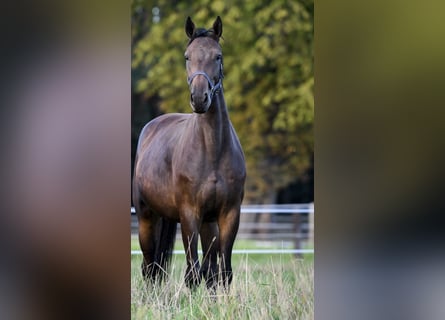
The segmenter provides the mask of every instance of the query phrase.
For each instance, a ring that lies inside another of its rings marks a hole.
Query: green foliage
[[[190,15],[197,26],[210,27],[216,16],[220,15],[223,21],[223,37],[221,41],[224,57],[224,93],[232,122],[239,136],[245,153],[248,172],[246,201],[268,202],[267,197],[299,176],[308,166],[313,150],[313,128],[314,112],[313,89],[313,0],[299,1],[232,0],[226,1],[212,0],[178,2],[160,1],[155,5],[160,9],[160,20],[156,24],[152,19],[152,9],[154,5],[146,1],[134,1],[133,6],[133,59],[134,91],[143,92],[147,97],[160,96],[160,109],[164,112],[190,112],[188,91],[183,53],[187,42],[184,27],[186,17]]]

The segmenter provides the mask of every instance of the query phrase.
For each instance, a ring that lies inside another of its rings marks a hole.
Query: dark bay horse
[[[209,288],[214,288],[216,284],[221,283],[228,288],[232,280],[231,254],[235,238],[239,227],[240,207],[243,198],[246,173],[244,155],[238,138],[230,121],[224,98],[222,83],[223,75],[222,52],[219,42],[222,32],[222,23],[219,15],[210,29],[196,28],[189,16],[186,21],[185,30],[189,40],[185,54],[187,79],[190,90],[190,103],[193,113],[189,114],[166,114],[154,119],[143,128],[139,138],[133,182],[133,199],[139,223],[139,240],[143,255],[142,271],[145,278],[154,280],[161,279],[167,268],[172,252],[177,223],[180,223],[187,262],[185,281],[188,288],[196,288],[204,277]],[[198,236],[200,235],[203,252],[203,259],[200,267],[198,255]]]

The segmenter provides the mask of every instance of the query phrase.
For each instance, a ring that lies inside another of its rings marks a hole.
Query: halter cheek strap
[[[216,92],[218,92],[221,87],[221,81],[223,77],[222,70],[222,65],[221,67],[220,76],[218,82],[215,84],[213,84],[213,82],[207,74],[206,72],[202,71],[197,71],[192,74],[187,80],[189,86],[190,86],[194,78],[199,75],[203,75],[207,80],[209,84],[211,89],[210,94],[210,99],[211,101],[213,97]]]

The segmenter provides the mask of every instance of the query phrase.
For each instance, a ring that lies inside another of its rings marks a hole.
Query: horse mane
[[[199,37],[209,37],[215,40],[215,41],[219,42],[219,39],[215,33],[213,29],[214,28],[209,29],[201,28],[196,28],[193,33],[192,37],[190,38],[188,43],[187,46],[189,46],[193,40]]]

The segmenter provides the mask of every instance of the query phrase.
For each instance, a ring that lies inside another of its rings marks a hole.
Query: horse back
[[[137,154],[143,153],[148,147],[150,145],[159,141],[163,142],[174,139],[178,136],[174,133],[179,131],[174,127],[180,127],[183,122],[191,115],[187,114],[173,113],[171,114],[165,114],[154,119],[149,122],[145,125],[141,131],[138,142],[137,150]]]

